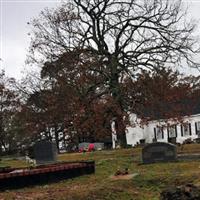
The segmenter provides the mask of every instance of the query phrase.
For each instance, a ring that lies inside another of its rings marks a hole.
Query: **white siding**
[[[127,144],[134,146],[135,145],[138,143],[140,143],[140,139],[144,139],[144,129],[140,127],[140,124],[141,120],[137,118],[138,117],[134,114],[130,114],[130,118],[131,126],[128,126],[126,129],[126,134]]]
[[[140,123],[135,123],[135,127],[127,127],[127,135],[126,133],[127,140],[127,144],[130,144],[134,146],[135,144],[139,143],[140,139],[145,139],[145,142],[148,143],[152,143],[155,136],[154,132],[154,128],[155,128],[158,126],[163,126],[163,133],[164,138],[160,139],[157,139],[157,141],[164,142],[168,142],[168,135],[167,131],[166,124],[160,120],[158,121],[151,121],[146,125],[145,125],[141,128],[139,124]],[[182,136],[181,133],[181,125],[179,124],[176,125],[177,129],[177,137],[176,139],[177,143],[183,143],[186,139],[190,138],[193,140],[197,138],[195,126],[195,122],[196,122],[200,121],[200,114],[196,115],[195,115],[188,117],[184,117],[183,120],[186,124],[187,122],[191,124],[191,135],[187,136]],[[141,120],[137,120],[133,117],[130,119],[135,122],[135,121],[139,121]],[[172,120],[170,123],[170,124],[174,124]]]
[[[135,145],[138,143],[140,143],[140,139],[144,139],[144,134],[143,136],[144,129],[143,129],[138,126],[136,127],[127,127],[126,140],[127,138],[127,144],[134,146]]]

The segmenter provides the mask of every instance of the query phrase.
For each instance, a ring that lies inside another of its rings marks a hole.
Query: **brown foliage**
[[[195,84],[191,84],[192,77],[185,77],[176,71],[174,72],[170,69],[163,68],[152,73],[148,71],[144,71],[139,75],[137,80],[135,81],[126,80],[124,89],[126,94],[127,100],[131,106],[132,112],[137,113],[142,119],[147,121],[157,119],[162,119],[167,120],[172,119],[177,120],[181,120],[183,116],[193,114],[195,113],[198,105],[199,91],[199,87]],[[197,77],[195,83],[197,83],[198,78]]]

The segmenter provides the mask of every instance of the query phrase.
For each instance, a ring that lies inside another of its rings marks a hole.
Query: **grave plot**
[[[38,141],[34,146],[34,156],[37,166],[28,168],[10,168],[8,167],[0,169],[0,190],[8,189],[13,188],[17,188],[31,185],[48,183],[75,177],[80,176],[86,174],[90,174],[95,172],[95,165],[94,161],[90,161],[68,162],[64,162],[62,163],[57,161],[57,153],[56,146],[53,142],[45,141]]]
[[[10,189],[33,185],[37,184],[41,184],[55,182],[62,180],[79,176],[86,174],[91,174],[95,172],[95,162],[93,161],[87,161],[83,162],[71,162],[59,163],[47,165],[42,165],[32,168],[10,168],[2,169],[0,172],[0,190]]]

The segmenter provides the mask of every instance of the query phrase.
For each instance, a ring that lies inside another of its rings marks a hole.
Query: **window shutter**
[[[169,127],[167,127],[167,135],[169,139]]]
[[[157,139],[156,134],[156,128],[154,128],[154,138]]]
[[[177,125],[175,125],[175,130],[176,136],[177,138]]]
[[[181,125],[181,136],[183,136],[183,125]]]
[[[192,135],[191,128],[191,123],[189,123],[189,135]]]
[[[195,131],[196,135],[198,135],[197,128],[197,122],[195,122]]]
[[[163,127],[161,128],[162,132],[162,139],[164,139],[164,132]]]

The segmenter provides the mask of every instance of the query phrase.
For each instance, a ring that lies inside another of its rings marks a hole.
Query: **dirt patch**
[[[15,200],[29,200],[42,199],[46,196],[49,194],[47,192],[43,193],[45,192],[39,192],[31,193],[33,192],[28,193],[20,192],[15,192],[14,195],[13,194]]]
[[[138,175],[140,175],[138,173],[135,173],[131,174],[123,175],[119,175],[115,176],[115,175],[110,176],[111,179],[114,180],[129,180]]]

